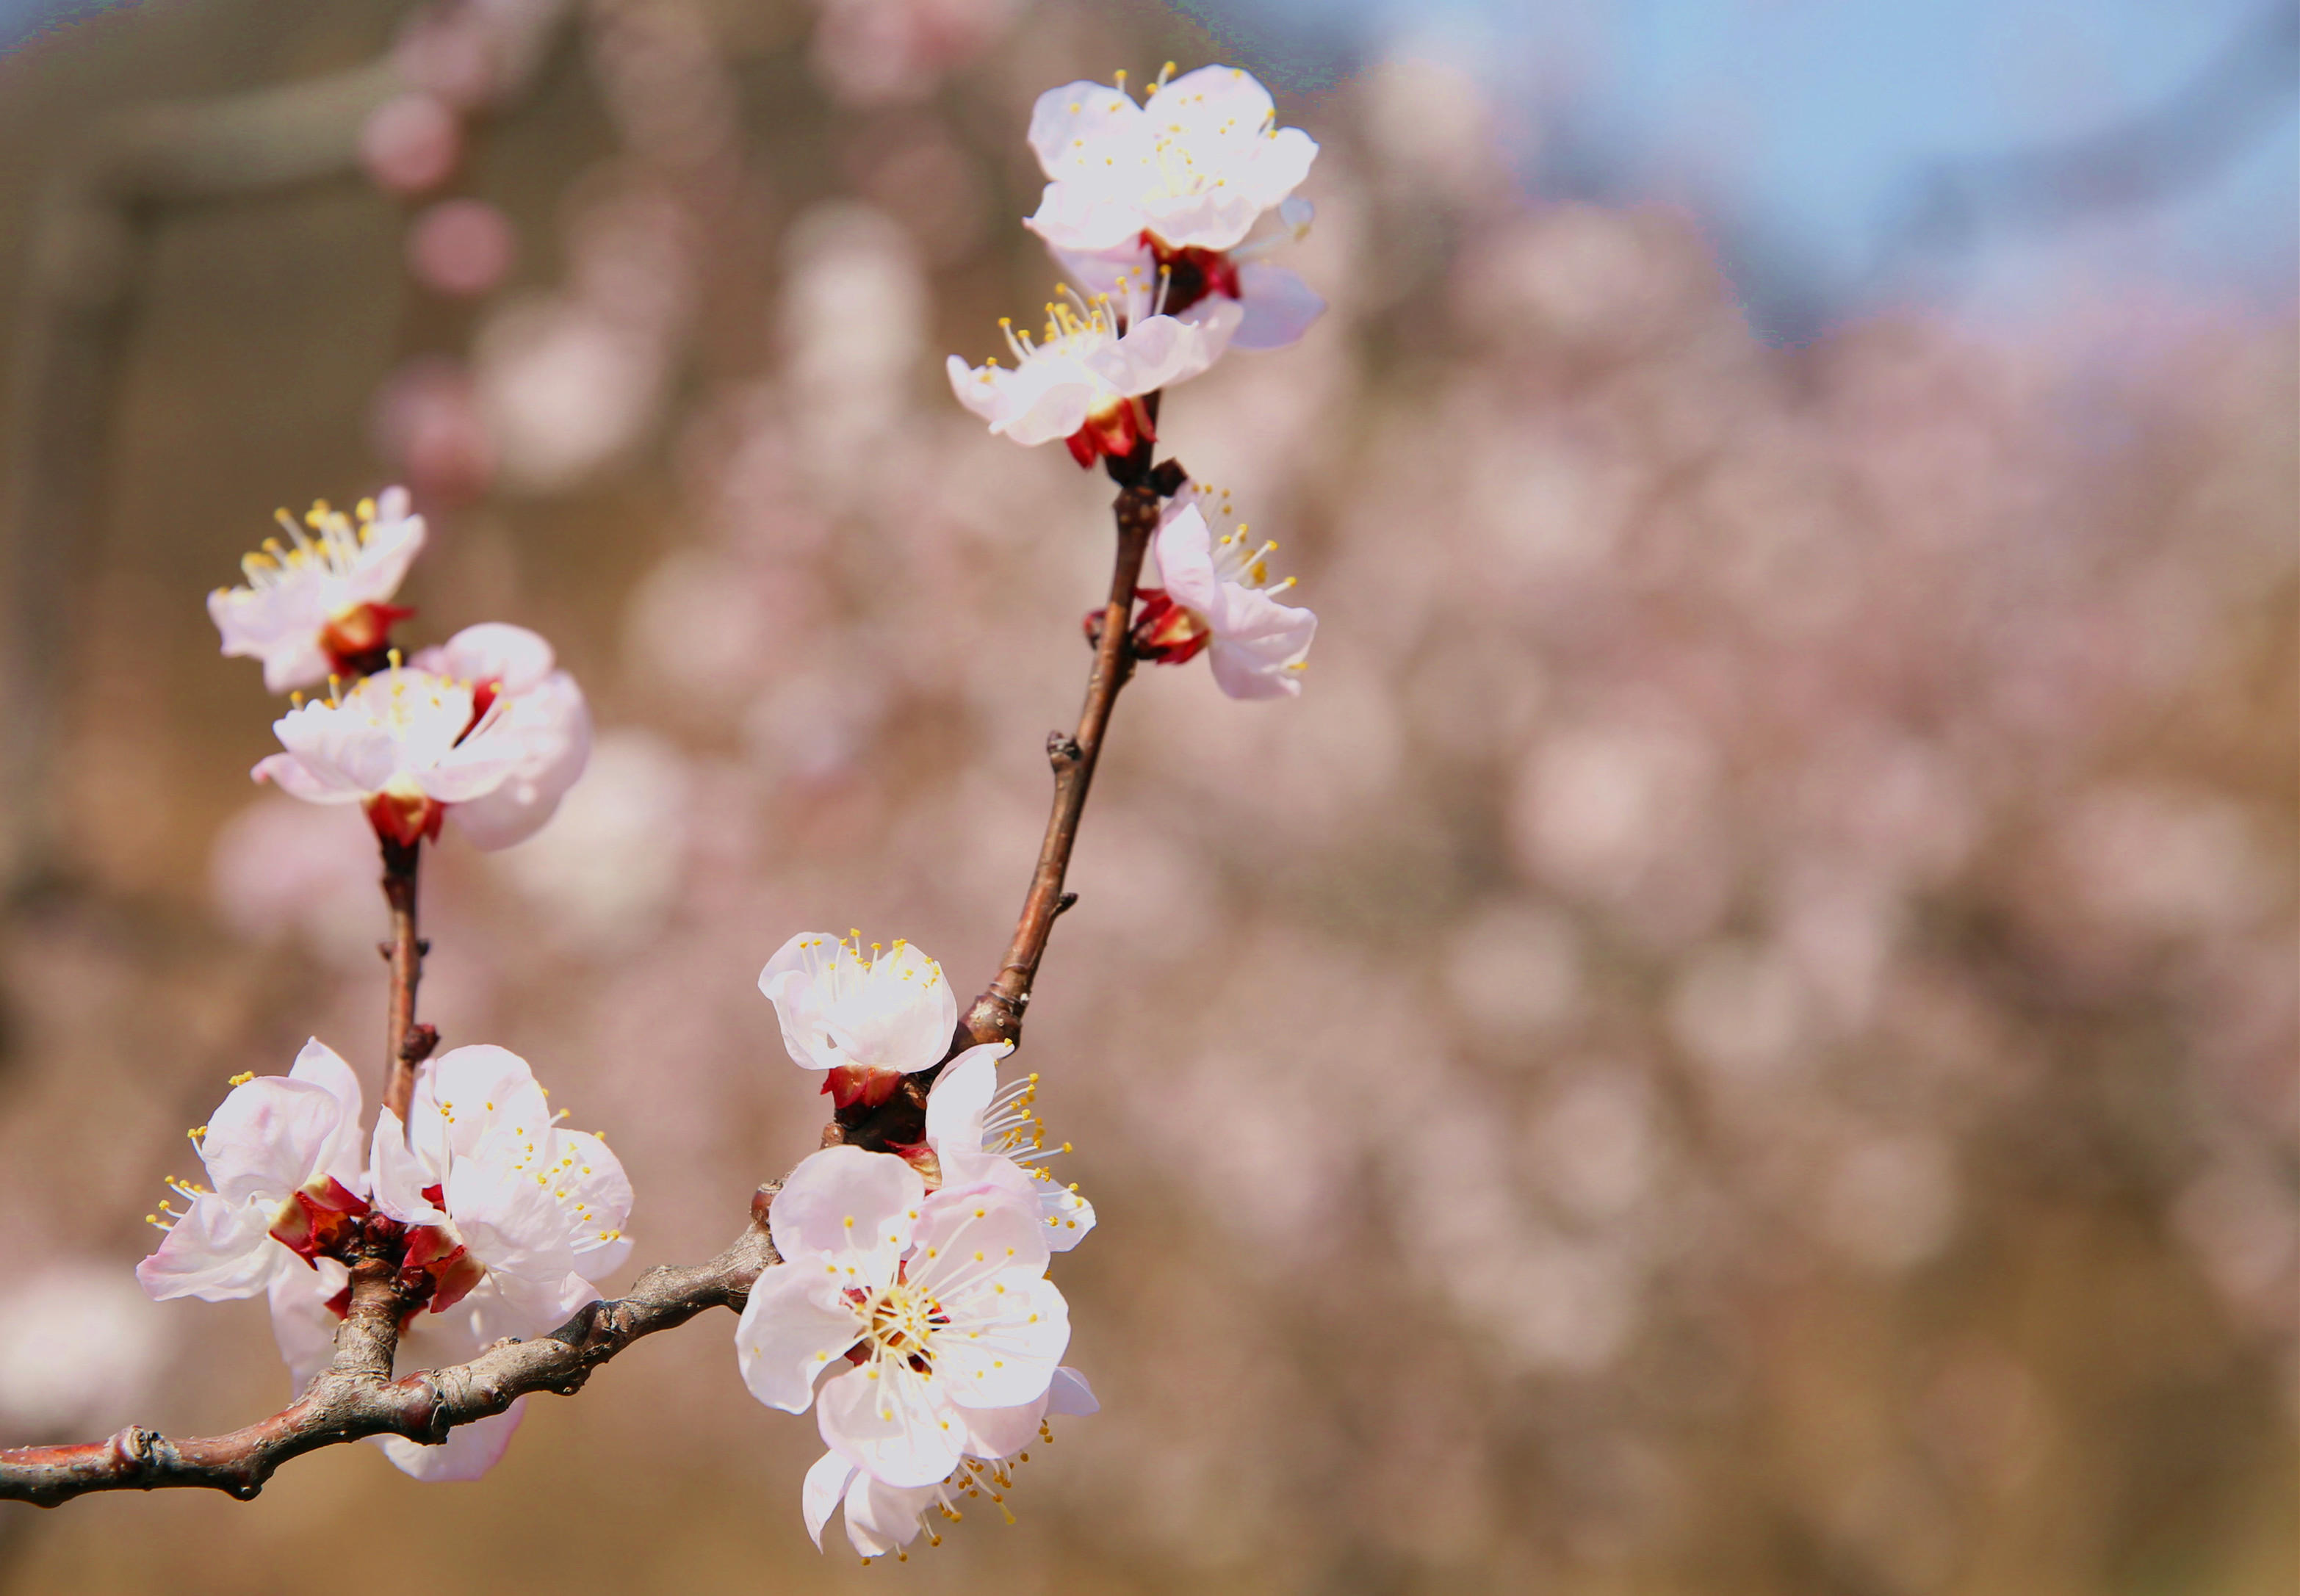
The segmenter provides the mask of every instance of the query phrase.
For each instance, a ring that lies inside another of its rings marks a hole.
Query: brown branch
[[[0,1451],[0,1498],[49,1507],[96,1491],[209,1488],[249,1500],[282,1463],[309,1451],[373,1435],[397,1434],[423,1443],[441,1443],[454,1427],[502,1412],[521,1396],[546,1392],[572,1395],[593,1371],[641,1337],[674,1327],[713,1307],[740,1310],[758,1274],[779,1260],[766,1231],[771,1184],[754,1197],[751,1225],[729,1249],[705,1265],[653,1268],[622,1298],[589,1303],[551,1334],[531,1341],[498,1342],[465,1365],[390,1378],[400,1300],[386,1269],[354,1266],[352,1300],[331,1365],[289,1407],[258,1423],[224,1435],[174,1441],[143,1427],[130,1427],[100,1442]]]
[[[1046,751],[1054,773],[1054,794],[1048,825],[1020,919],[1000,969],[961,1021],[971,1044],[1019,1041],[1023,1018],[1054,920],[1076,898],[1064,892],[1064,882],[1088,791],[1116,697],[1132,674],[1131,618],[1142,562],[1159,519],[1160,495],[1154,487],[1139,481],[1122,487],[1113,505],[1118,542],[1111,585],[1077,731],[1049,736]]]
[[[390,988],[383,1105],[404,1122],[408,1116],[415,1068],[437,1043],[437,1031],[414,1020],[416,999],[428,946],[418,932],[418,891],[421,842],[402,844],[385,839],[381,844],[384,867],[382,887],[391,915],[392,938],[379,948],[390,964]]]

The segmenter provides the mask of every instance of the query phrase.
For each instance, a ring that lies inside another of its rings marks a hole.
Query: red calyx
[[[305,1189],[293,1193],[288,1209],[277,1220],[269,1234],[314,1267],[319,1257],[330,1254],[358,1229],[358,1221],[370,1212],[370,1205],[330,1176],[324,1190],[316,1196]]]
[[[1153,252],[1157,266],[1166,274],[1162,313],[1175,315],[1216,293],[1238,301],[1241,296],[1238,266],[1226,253],[1189,245],[1176,250],[1146,229],[1141,242]]]
[[[836,1109],[842,1110],[859,1104],[865,1109],[878,1107],[892,1096],[903,1080],[903,1072],[859,1066],[838,1066],[828,1070],[821,1090],[833,1097]]]
[[[1131,631],[1132,645],[1136,657],[1164,664],[1178,664],[1191,659],[1205,647],[1212,631],[1198,612],[1175,603],[1164,589],[1145,588],[1137,591],[1143,603]]]
[[[1105,455],[1123,459],[1132,454],[1140,442],[1157,438],[1150,416],[1140,399],[1129,397],[1088,418],[1085,425],[1065,440],[1071,455],[1082,468],[1091,470],[1097,459]]]
[[[346,677],[371,674],[388,665],[392,626],[417,613],[412,608],[371,603],[359,605],[333,619],[321,631],[320,642],[337,674]]]
[[[426,1226],[410,1232],[400,1271],[401,1283],[412,1292],[428,1293],[429,1311],[440,1313],[458,1302],[484,1278],[485,1270],[461,1243],[452,1241],[437,1226]]]
[[[437,842],[444,818],[444,804],[427,796],[408,797],[387,792],[375,794],[362,806],[375,832],[381,840],[405,848],[414,847],[421,839]]]

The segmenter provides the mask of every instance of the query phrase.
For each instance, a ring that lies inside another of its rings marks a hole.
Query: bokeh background
[[[218,661],[201,602],[284,505],[410,481],[433,520],[412,636],[496,618],[544,629],[591,694],[603,731],[588,777],[538,840],[491,858],[449,840],[427,869],[428,1018],[520,1051],[633,1172],[639,1264],[715,1251],[822,1118],[752,982],[796,929],[909,935],[971,990],[996,962],[1044,821],[1044,732],[1072,719],[1106,553],[1106,483],[988,436],[951,403],[938,367],[1046,295],[1024,121],[1046,86],[1218,59],[1254,68],[1322,145],[1300,267],[1334,307],[1298,349],[1232,359],[1168,401],[1169,443],[1274,537],[1324,625],[1303,700],[1234,705],[1197,669],[1146,670],[1123,699],[1023,1056],[1103,1229],[1056,1268],[1104,1409],[1023,1471],[1012,1529],[980,1513],[898,1570],[810,1548],[796,1508],[813,1429],[746,1398],[724,1318],[640,1344],[572,1401],[538,1398],[506,1463],[479,1485],[421,1487],[361,1446],[300,1460],[251,1505],[188,1493],[0,1509],[0,1591],[602,1590],[1693,1593],[2288,1593],[2300,1576],[2300,976],[2296,18],[2285,4],[1446,4],[1028,0],[207,0],[112,6],[0,4],[1,686],[0,1426],[9,1442],[234,1426],[287,1395],[260,1305],[146,1304],[129,1278],[154,1199],[234,1072],[281,1070],[312,1032],[363,1062],[381,1052],[380,907],[361,822],[250,789],[273,711],[248,662]]]

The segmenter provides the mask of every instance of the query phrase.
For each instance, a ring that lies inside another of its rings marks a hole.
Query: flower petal
[[[926,1198],[922,1179],[906,1160],[848,1146],[833,1146],[810,1155],[799,1164],[772,1200],[770,1211],[771,1232],[778,1251],[787,1259],[816,1253],[829,1254],[861,1270],[863,1284],[877,1285],[890,1281]]]
[[[1242,317],[1229,341],[1230,347],[1252,351],[1268,351],[1288,346],[1298,340],[1326,309],[1328,303],[1296,272],[1251,261],[1239,269]]]
[[[736,1332],[739,1367],[746,1386],[761,1402],[786,1412],[804,1412],[813,1399],[815,1383],[859,1338],[858,1317],[839,1294],[843,1274],[835,1267],[812,1257],[796,1259],[764,1270],[754,1285]]]
[[[831,1512],[838,1507],[856,1471],[854,1466],[834,1451],[828,1451],[808,1470],[802,1485],[802,1514],[811,1537],[819,1550],[821,1547],[821,1532]]]
[[[929,1486],[942,1481],[961,1461],[966,1432],[962,1417],[940,1392],[938,1378],[921,1376],[898,1360],[883,1359],[832,1375],[817,1394],[818,1428],[827,1444],[878,1480],[897,1487]]]

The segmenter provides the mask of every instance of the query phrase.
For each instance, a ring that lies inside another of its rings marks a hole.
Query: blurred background
[[[493,857],[449,838],[426,872],[427,1018],[521,1052],[634,1175],[638,1266],[715,1252],[823,1118],[753,980],[794,930],[910,936],[972,991],[999,958],[1045,818],[1044,733],[1073,719],[1106,559],[1106,482],[984,435],[939,373],[1046,297],[1027,112],[1045,87],[1218,59],[1254,69],[1321,145],[1302,269],[1333,310],[1295,351],[1234,357],[1165,406],[1172,450],[1279,542],[1324,628],[1298,703],[1232,704],[1198,668],[1145,670],[1123,700],[1023,1054],[1103,1229],[1056,1268],[1103,1409],[1022,1472],[1013,1529],[978,1513],[901,1570],[812,1550],[797,1512],[814,1429],[746,1398],[723,1318],[640,1344],[572,1401],[538,1398],[505,1464],[479,1485],[418,1486],[362,1446],[299,1460],[250,1505],[188,1492],[0,1509],[0,1591],[610,1590],[1693,1593],[2288,1593],[2300,1575],[2300,886],[2297,11],[2245,1],[1876,4],[1271,0],[187,0],[131,6],[0,0],[0,1438],[230,1428],[287,1397],[261,1304],[146,1303],[130,1278],[154,1201],[233,1073],[283,1071],[307,1034],[375,1062],[385,1016],[374,853],[359,819],[251,789],[276,709],[248,661],[221,661],[201,603],[286,506],[409,482],[432,520],[411,639],[497,619],[543,629],[591,694],[602,731],[590,772],[540,838]]]

